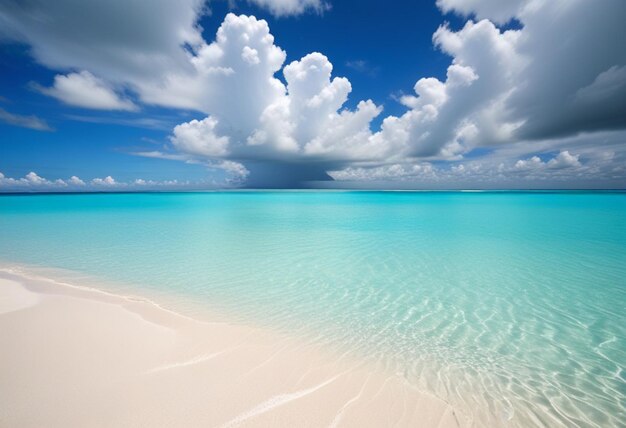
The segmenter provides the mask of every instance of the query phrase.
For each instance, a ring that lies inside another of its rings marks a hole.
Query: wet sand
[[[466,425],[448,404],[433,396],[414,389],[401,377],[373,365],[270,330],[229,322],[203,322],[166,310],[149,301],[56,282],[52,279],[30,276],[6,268],[0,274],[0,427],[66,427],[177,426],[228,427],[241,426],[270,427],[456,427]]]

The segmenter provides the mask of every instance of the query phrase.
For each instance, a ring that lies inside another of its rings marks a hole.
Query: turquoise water
[[[298,334],[381,362],[419,388],[428,390],[449,401],[477,426],[557,426],[605,427],[626,426],[626,193],[454,193],[368,192],[234,192],[224,193],[0,196],[0,259],[70,269],[126,284],[147,293],[167,290],[181,296],[180,305],[193,312],[199,306]]]

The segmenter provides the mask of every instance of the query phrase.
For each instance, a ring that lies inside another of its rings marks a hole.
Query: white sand
[[[6,279],[0,279],[2,287],[0,290],[0,314],[11,312],[26,308],[34,305],[39,302],[39,295],[30,291],[21,285],[19,282]]]
[[[246,426],[273,427],[455,427],[463,425],[450,406],[438,399],[413,389],[400,377],[347,357],[335,355],[316,346],[263,329],[226,323],[202,323],[164,310],[148,302],[90,290],[65,286],[46,279],[27,277],[0,270],[0,427],[73,427],[182,426],[223,427]]]

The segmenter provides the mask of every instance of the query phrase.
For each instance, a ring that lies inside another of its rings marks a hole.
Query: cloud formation
[[[210,115],[203,120],[177,126],[172,140],[179,151],[193,155],[250,163],[269,162],[292,173],[287,166],[304,162],[309,167],[325,171],[358,163],[387,164],[395,160],[411,164],[419,159],[458,161],[474,149],[524,141],[540,141],[606,129],[623,129],[626,125],[623,103],[626,99],[623,51],[604,34],[598,36],[592,24],[576,32],[578,55],[593,57],[598,44],[603,44],[606,53],[592,63],[576,68],[570,50],[544,41],[556,39],[567,23],[560,20],[586,14],[593,24],[600,20],[616,29],[621,27],[615,18],[624,7],[622,2],[609,1],[600,12],[581,2],[559,2],[559,8],[537,3],[532,9],[524,1],[507,11],[489,9],[489,5],[472,11],[479,16],[496,16],[499,23],[515,17],[523,24],[522,29],[502,31],[490,20],[470,21],[457,32],[443,24],[433,35],[434,45],[452,57],[445,81],[434,78],[420,78],[414,86],[415,95],[404,95],[400,100],[408,109],[402,116],[386,116],[379,131],[372,130],[371,123],[383,110],[370,100],[361,101],[354,112],[343,108],[352,87],[345,77],[332,77],[332,64],[323,54],[313,53],[282,68],[286,87],[272,75],[280,69],[284,54],[274,43],[266,23],[252,17],[229,15],[220,28],[216,40],[205,50],[218,52],[210,70],[220,70],[221,87],[250,88],[252,80],[260,84],[253,99],[260,102],[248,106],[246,94],[238,93],[223,105],[213,106],[205,102],[202,110]],[[555,63],[572,65],[567,79],[558,74]],[[275,56],[256,55],[258,43],[271,41],[260,52],[275,51]],[[203,131],[180,136],[179,130],[204,125]],[[445,7],[457,11],[453,1]],[[263,71],[255,73],[248,69],[256,67]],[[231,43],[232,38],[246,43]],[[235,62],[224,58],[240,58]],[[207,97],[222,100],[228,97]]]
[[[72,185],[79,186],[85,186],[86,184],[83,180],[76,176],[72,176],[68,179],[67,183]]]
[[[21,178],[16,178],[6,177],[4,174],[0,173],[0,190],[5,191],[31,189],[62,189],[67,187],[67,183],[61,179],[53,180],[53,181],[46,179],[31,171]]]
[[[116,93],[113,88],[104,81],[96,77],[88,71],[80,71],[82,72],[55,76],[53,86],[49,88],[36,86],[37,90],[44,94],[55,98],[69,105],[91,109],[136,111],[138,108],[132,101],[125,99]]]
[[[59,0],[52,3],[45,0],[34,0],[25,2],[11,0],[0,3],[0,36],[31,45],[32,54],[39,63],[56,70],[86,70],[98,76],[105,76],[110,82],[131,83],[137,80],[152,78],[189,65],[186,51],[180,48],[186,44],[195,45],[202,42],[200,30],[196,25],[198,18],[204,11],[204,2],[200,0],[183,0],[175,2],[167,0],[134,1],[114,0],[103,2],[89,2],[88,7],[78,7],[75,0]]]
[[[436,4],[444,13],[455,12],[465,16],[474,16],[480,20],[487,19],[498,24],[503,24],[518,16],[522,8],[531,1],[527,0],[436,0]]]
[[[384,117],[379,128],[372,125],[384,108],[368,98],[354,103],[354,110],[345,107],[353,86],[347,78],[333,75],[333,64],[323,53],[313,52],[285,65],[287,54],[276,43],[266,21],[251,16],[227,14],[212,42],[205,41],[197,22],[207,7],[201,0],[185,0],[176,6],[165,0],[133,2],[126,11],[126,2],[116,0],[89,8],[83,17],[69,0],[62,0],[54,7],[43,1],[35,0],[21,7],[11,1],[0,6],[0,35],[31,44],[36,61],[63,72],[45,92],[69,104],[91,108],[133,110],[140,103],[195,110],[203,115],[174,127],[165,149],[137,154],[196,163],[227,171],[252,186],[301,186],[309,181],[364,177],[411,177],[418,181],[430,173],[481,180],[490,167],[490,177],[519,177],[532,171],[584,180],[572,171],[581,168],[613,183],[626,179],[616,163],[623,159],[626,122],[626,53],[621,42],[626,36],[622,21],[626,13],[626,3],[621,0],[604,0],[601,5],[581,0],[517,0],[505,2],[490,0],[436,0],[443,13],[456,13],[469,18],[460,30],[443,23],[433,35],[433,45],[451,58],[445,78],[416,76],[413,94],[400,97],[405,113]],[[329,7],[319,0],[249,0],[281,17]],[[38,15],[51,16],[45,23],[34,25]],[[599,160],[591,152],[613,154]],[[516,20],[513,30],[503,24]],[[612,174],[598,173],[600,165]],[[128,18],[111,24],[122,15]]]
[[[191,75],[170,75],[162,90],[155,93],[154,102],[165,103],[163,96],[185,92],[186,96],[176,96],[176,99],[195,105],[197,109],[209,114],[206,118],[178,125],[174,130],[171,140],[174,149],[191,157],[244,163],[254,177],[261,174],[267,176],[269,168],[274,170],[274,180],[277,185],[296,184],[309,180],[329,179],[326,173],[329,163],[376,158],[385,147],[378,148],[367,140],[372,136],[368,125],[382,110],[371,101],[360,102],[355,111],[341,110],[352,88],[349,81],[342,77],[332,77],[332,64],[323,54],[314,52],[283,67],[286,85],[274,76],[282,67],[286,57],[285,52],[275,44],[266,21],[250,16],[228,14],[218,30],[215,41],[202,47],[191,60],[196,72]],[[272,186],[270,181],[262,184]]]
[[[11,113],[1,108],[0,109],[0,120],[10,125],[22,127],[40,131],[53,131],[53,129],[48,125],[46,121],[36,116],[32,115],[25,116]]]
[[[323,0],[248,0],[249,2],[257,5],[257,6],[265,8],[270,11],[273,15],[278,17],[298,15],[310,10],[321,13],[330,8],[330,4]]]
[[[449,165],[434,162],[398,163],[369,167],[349,167],[343,170],[330,172],[334,179],[351,187],[388,187],[392,182],[396,188],[445,189],[488,189],[499,188],[516,189],[595,188],[600,183],[619,183],[625,172],[624,164],[625,156],[619,155],[621,164],[614,159],[615,153],[605,152],[600,155],[585,155],[585,162],[581,161],[583,154],[572,154],[566,150],[540,158],[538,155],[521,159],[499,158],[459,161]]]
[[[56,192],[89,191],[107,192],[114,191],[131,191],[191,189],[200,189],[210,187],[216,187],[218,183],[206,182],[198,182],[171,180],[148,180],[140,178],[128,181],[118,181],[111,176],[107,176],[102,178],[97,177],[86,181],[74,175],[67,179],[56,179],[52,180],[40,176],[36,173],[31,171],[21,178],[8,177],[0,172],[0,192]]]

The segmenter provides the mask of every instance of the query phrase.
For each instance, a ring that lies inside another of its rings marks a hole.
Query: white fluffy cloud
[[[563,151],[547,162],[542,161],[539,157],[535,155],[528,159],[523,160],[519,160],[515,163],[514,168],[521,171],[536,170],[540,170],[548,168],[553,169],[560,169],[565,168],[580,167],[579,155],[573,155],[568,152],[570,151]]]
[[[0,190],[30,190],[34,189],[49,190],[56,190],[68,187],[68,185],[63,179],[51,180],[46,179],[31,171],[21,178],[16,178],[6,177],[4,174],[0,173]]]
[[[91,109],[136,111],[138,108],[132,101],[123,98],[119,95],[104,81],[96,77],[88,71],[82,71],[78,73],[72,73],[65,75],[57,75],[54,79],[54,84],[51,88],[38,87],[39,91],[45,94],[53,97],[69,105]]]
[[[157,84],[147,79],[136,85],[144,101],[155,104],[195,109],[207,113],[219,113],[220,126],[226,128],[232,133],[247,134],[258,124],[259,118],[265,107],[275,101],[284,92],[284,85],[273,76],[280,68],[286,57],[285,52],[275,45],[266,21],[252,17],[228,14],[217,32],[215,41],[209,44],[203,43],[198,46],[194,55],[188,57],[186,62],[190,67],[187,71],[169,73]]]
[[[216,157],[225,156],[228,152],[229,138],[215,135],[215,129],[218,121],[210,116],[200,121],[194,120],[176,126],[173,131],[173,135],[170,140],[178,150],[194,155],[210,157]]]
[[[108,176],[104,178],[95,178],[90,182],[94,185],[99,186],[104,186],[111,187],[118,186],[121,184],[117,182],[116,182],[114,178],[110,176]]]
[[[285,66],[283,70],[286,86],[273,75],[282,68],[286,55],[275,43],[266,21],[252,17],[229,14],[218,30],[215,42],[204,46],[191,60],[196,68],[194,103],[209,116],[202,120],[195,120],[176,126],[171,137],[172,146],[181,153],[197,158],[240,162],[250,161],[287,163],[301,160],[316,163],[380,158],[389,147],[373,141],[369,123],[383,110],[371,101],[362,101],[354,111],[342,109],[352,88],[349,81],[342,77],[332,77],[332,65],[326,56],[319,53],[312,53]],[[189,78],[172,75],[168,81],[168,94],[189,86]]]
[[[69,180],[68,179],[68,184],[70,184],[78,186],[83,186],[86,184],[83,180],[76,176],[71,176]]]
[[[556,157],[552,159],[548,162],[548,166],[552,168],[566,168],[582,166],[579,160],[579,155],[574,155],[569,153],[569,151],[561,151]]]
[[[307,158],[313,160],[317,159],[348,160],[363,158],[375,158],[381,154],[370,143],[371,133],[369,124],[383,110],[370,100],[360,102],[355,111],[344,109],[340,111],[352,89],[349,81],[342,77],[332,78],[332,65],[326,56],[316,52],[308,55],[287,65],[283,71],[287,86],[282,96],[264,109],[259,126],[246,141],[248,146],[265,148],[266,156]]]
[[[487,159],[456,162],[450,165],[442,164],[436,165],[426,162],[410,162],[368,167],[350,167],[330,173],[335,180],[354,184],[359,182],[385,186],[393,182],[396,187],[414,187],[417,182],[419,188],[436,189],[457,188],[462,189],[475,188],[479,189],[490,188],[556,188],[580,187],[580,177],[592,174],[602,180],[611,180],[611,172],[606,169],[607,164],[606,159],[588,157],[585,163],[581,162],[579,154],[572,154],[567,151],[562,151],[543,160],[538,155],[524,159],[500,161],[496,159]],[[586,183],[593,188],[593,183]]]
[[[43,177],[34,172],[30,172],[23,177],[19,178],[6,177],[3,173],[0,173],[0,192],[66,192],[92,190],[94,191],[145,190],[176,189],[200,189],[210,187],[224,186],[224,183],[205,181],[196,182],[172,180],[148,180],[140,178],[128,181],[118,181],[110,176],[85,181],[77,176],[72,176],[67,180],[59,179],[52,180]]]
[[[25,176],[25,180],[29,183],[37,185],[43,184],[47,182],[48,181],[40,177],[34,172],[30,172]]]

